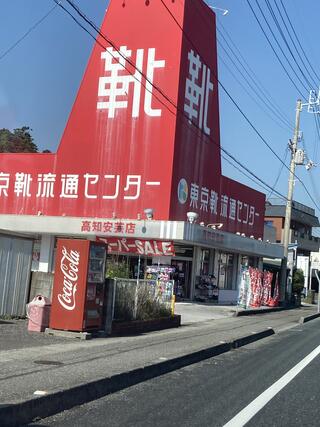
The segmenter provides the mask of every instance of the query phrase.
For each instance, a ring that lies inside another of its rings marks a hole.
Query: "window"
[[[209,257],[210,253],[208,249],[202,249],[201,252],[201,262],[200,271],[200,275],[208,275],[209,273]]]
[[[220,289],[231,290],[236,289],[237,284],[234,275],[234,265],[236,261],[235,255],[230,253],[220,253],[219,260],[218,285]]]
[[[264,223],[265,226],[273,226],[273,221],[271,220],[265,220]]]

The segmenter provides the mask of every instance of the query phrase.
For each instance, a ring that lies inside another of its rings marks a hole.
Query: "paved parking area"
[[[175,305],[175,314],[181,315],[181,320],[182,324],[188,324],[212,320],[220,319],[233,316],[233,315],[236,310],[237,306],[224,306],[210,303],[190,302],[177,302]]]

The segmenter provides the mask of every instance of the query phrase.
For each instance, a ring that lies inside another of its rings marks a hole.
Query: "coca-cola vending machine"
[[[50,320],[50,328],[74,331],[85,331],[89,330],[100,329],[102,324],[104,297],[105,271],[107,250],[107,246],[103,243],[86,240],[76,239],[58,239],[57,246],[55,269]]]

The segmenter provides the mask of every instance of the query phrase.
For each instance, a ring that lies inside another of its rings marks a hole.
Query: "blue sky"
[[[32,127],[35,141],[41,150],[45,149],[56,150],[77,92],[93,43],[92,39],[82,30],[59,8],[55,8],[43,22],[7,54],[2,56],[14,43],[54,6],[53,0],[11,0],[1,5],[2,24],[0,30],[0,126],[11,129],[25,125]],[[273,150],[289,165],[289,151],[285,156],[288,140],[294,136],[290,127],[294,125],[296,101],[301,95],[286,75],[258,25],[248,5],[247,0],[207,0],[207,4],[229,10],[228,14],[224,16],[217,10],[218,26],[219,79],[232,97]],[[262,142],[220,87],[221,145],[264,181],[273,186],[282,164]],[[320,59],[318,53],[318,18],[320,14],[320,3],[313,0],[283,0],[284,6],[299,40],[313,68],[320,76]],[[315,117],[304,108],[301,114],[301,127],[309,158],[319,165],[308,172],[300,165],[296,172],[306,186],[314,201],[310,199],[301,183],[296,182],[294,196],[296,200],[313,207],[320,206],[320,192],[317,188],[319,180],[320,167],[319,139],[316,134]],[[79,7],[99,26],[108,5],[108,0],[76,0]],[[229,49],[226,40],[236,53],[250,74],[258,85],[255,89],[262,98],[257,106],[257,95],[253,93],[241,73],[250,79],[241,66],[235,67],[230,58],[237,60]],[[223,174],[255,188],[261,189],[223,159]],[[269,11],[265,0],[259,0],[259,4],[279,41],[281,40]],[[270,39],[303,95],[307,98],[308,92],[292,73],[270,34]],[[284,167],[276,189],[283,194],[287,193],[288,172]],[[266,106],[270,103],[288,124],[279,123],[279,118],[270,118],[270,112]],[[249,0],[261,22],[267,28],[259,11],[255,0]],[[303,78],[285,45],[281,42],[289,61]],[[300,63],[306,75],[313,72],[308,64],[306,71]],[[274,0],[269,0],[270,4],[277,13]]]

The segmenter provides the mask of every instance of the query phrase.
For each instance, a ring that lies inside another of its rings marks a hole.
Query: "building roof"
[[[314,209],[308,207],[293,201],[291,220],[307,225],[311,227],[319,227],[320,225],[319,220],[315,213]],[[284,205],[267,205],[265,212],[265,218],[272,217],[278,217],[285,218],[285,214],[286,206]]]

